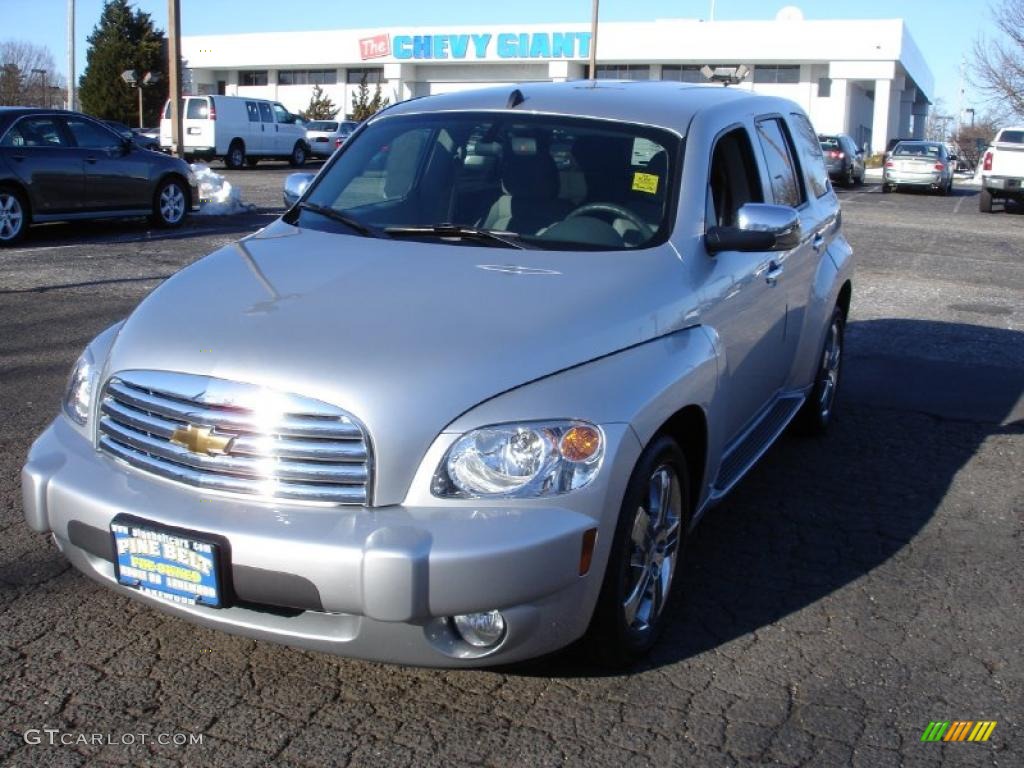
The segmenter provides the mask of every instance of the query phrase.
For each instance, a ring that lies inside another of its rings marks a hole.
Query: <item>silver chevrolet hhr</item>
[[[80,571],[121,593],[207,627],[348,656],[421,665],[468,666],[514,661],[553,651],[582,637],[608,663],[629,663],[655,643],[693,527],[746,473],[791,421],[814,433],[829,426],[839,378],[853,264],[814,128],[795,103],[723,87],[603,81],[521,85],[412,100],[393,107],[364,124],[315,177],[288,180],[299,199],[278,222],[185,268],[151,293],[126,320],[99,334],[73,368],[61,413],[33,445],[23,472],[25,516],[33,529],[52,532],[57,545]]]

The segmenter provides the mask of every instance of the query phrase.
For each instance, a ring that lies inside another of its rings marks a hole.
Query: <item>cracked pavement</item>
[[[0,702],[0,762],[6,765],[545,766],[1014,766],[1024,765],[1021,563],[1024,552],[1024,209],[983,217],[974,192],[961,189],[952,198],[878,194],[877,185],[842,193],[845,229],[860,257],[849,329],[846,365],[834,431],[822,441],[785,436],[725,502],[706,516],[685,554],[667,631],[648,661],[627,673],[611,674],[589,665],[575,649],[513,669],[439,671],[364,663],[238,638],[193,626],[113,594],[74,571],[45,536],[32,532],[22,520],[19,471],[30,442],[53,417],[71,364],[89,338],[125,314],[165,275],[266,222],[278,210],[285,167],[268,164],[255,171],[228,174],[259,207],[256,214],[192,223],[169,239],[137,223],[50,226],[34,232],[21,248],[0,252]],[[989,743],[920,743],[930,720],[998,720]],[[26,730],[111,736],[114,743],[26,744]],[[159,733],[203,734],[202,744],[178,746],[153,743]]]

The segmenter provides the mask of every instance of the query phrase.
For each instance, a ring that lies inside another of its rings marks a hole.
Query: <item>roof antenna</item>
[[[525,101],[525,97],[517,87],[510,94],[507,101],[506,108],[510,109],[514,108]]]

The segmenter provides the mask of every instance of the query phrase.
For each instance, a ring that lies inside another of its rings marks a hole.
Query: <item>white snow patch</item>
[[[198,179],[199,184],[200,208],[197,215],[208,216],[228,215],[249,212],[255,209],[255,204],[242,202],[240,190],[232,185],[226,178],[212,171],[207,164],[195,163],[190,165],[191,169]]]

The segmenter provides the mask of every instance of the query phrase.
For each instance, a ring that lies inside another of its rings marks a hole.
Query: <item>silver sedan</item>
[[[895,146],[885,162],[882,191],[887,192],[903,187],[913,187],[930,190],[943,195],[949,195],[953,188],[954,167],[945,145],[939,142],[911,141],[902,141]]]
[[[314,120],[306,124],[306,138],[313,155],[319,157],[328,157],[347,140],[358,125],[355,121],[335,120]]]

